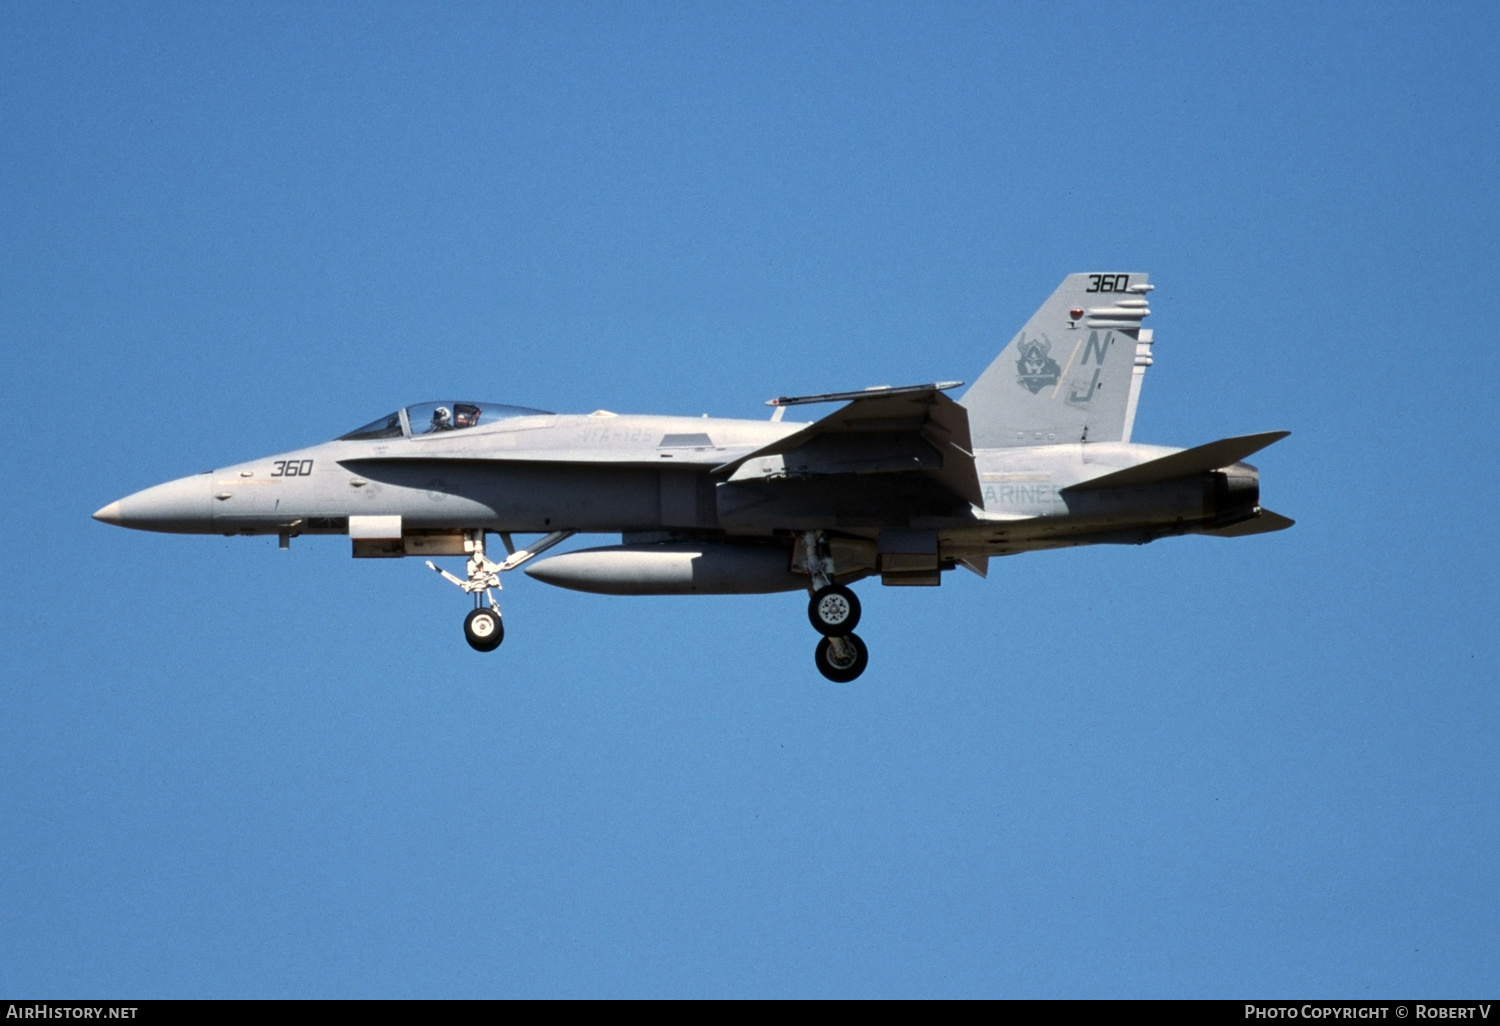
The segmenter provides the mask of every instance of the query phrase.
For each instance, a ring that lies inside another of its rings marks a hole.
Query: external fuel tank
[[[579,591],[623,595],[748,594],[803,590],[809,579],[790,570],[791,545],[713,541],[620,545],[585,549],[538,560],[523,567],[527,575],[548,584]]]

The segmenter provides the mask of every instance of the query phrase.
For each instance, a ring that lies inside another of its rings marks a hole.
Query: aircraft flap
[[[780,455],[786,476],[924,474],[942,489],[971,504],[983,504],[973,457],[966,409],[942,393],[941,384],[916,390],[902,390],[897,394],[878,392],[857,398],[827,416],[767,446],[715,468],[714,475],[727,477],[751,460]]]
[[[1232,465],[1289,435],[1290,431],[1276,431],[1251,435],[1226,438],[1072,485],[1061,491],[1076,491],[1145,485],[1211,471]]]

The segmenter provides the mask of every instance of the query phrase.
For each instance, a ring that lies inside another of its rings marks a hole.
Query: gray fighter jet
[[[504,574],[525,565],[528,576],[559,587],[612,595],[760,593],[807,590],[811,624],[822,635],[814,660],[823,677],[847,683],[867,667],[868,647],[853,631],[861,616],[852,583],[875,575],[888,586],[938,586],[945,572],[961,567],[985,577],[991,556],[1104,542],[1138,544],[1188,532],[1230,538],[1281,530],[1294,522],[1259,506],[1258,471],[1242,460],[1288,434],[1281,431],[1234,437],[1183,450],[1130,442],[1143,375],[1153,361],[1146,274],[1082,273],[1069,276],[958,402],[944,394],[961,381],[774,399],[769,421],[554,412],[485,402],[447,400],[407,406],[330,442],[160,484],[109,504],[94,517],[109,524],[163,532],[279,536],[282,549],[297,535],[348,535],[355,558],[467,556],[465,576],[428,565],[474,599],[463,628],[470,646],[488,652],[500,646],[504,630],[495,596]],[[535,558],[576,533],[620,534],[620,543]],[[781,419],[789,406],[841,403],[835,411],[808,424]],[[499,535],[506,555],[491,559],[490,534]],[[543,536],[518,547],[514,534]]]

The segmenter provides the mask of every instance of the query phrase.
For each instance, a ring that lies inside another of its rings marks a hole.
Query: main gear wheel
[[[842,585],[831,584],[817,590],[810,599],[808,610],[809,619],[815,630],[828,637],[849,635],[858,624],[861,616],[861,608],[857,596],[848,588]]]
[[[866,645],[857,635],[850,634],[840,637],[825,637],[819,642],[815,651],[815,663],[820,673],[827,679],[836,683],[848,683],[859,677],[867,667],[869,655]]]

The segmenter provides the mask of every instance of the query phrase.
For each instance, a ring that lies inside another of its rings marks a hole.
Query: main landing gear
[[[861,610],[858,598],[849,588],[833,582],[834,565],[823,532],[810,531],[803,534],[803,546],[812,595],[809,602],[808,613],[811,624],[823,636],[815,650],[815,665],[824,678],[837,683],[848,683],[859,677],[867,667],[869,655],[867,645],[852,631],[860,620]]]
[[[574,534],[572,530],[553,532],[525,549],[515,550],[508,534],[500,533],[509,555],[499,565],[487,559],[485,553],[485,530],[465,531],[465,548],[469,555],[466,581],[428,561],[426,565],[450,582],[474,597],[475,607],[464,620],[464,635],[469,645],[478,652],[489,652],[499,647],[504,637],[504,627],[494,592],[501,589],[500,574],[514,569]]]

